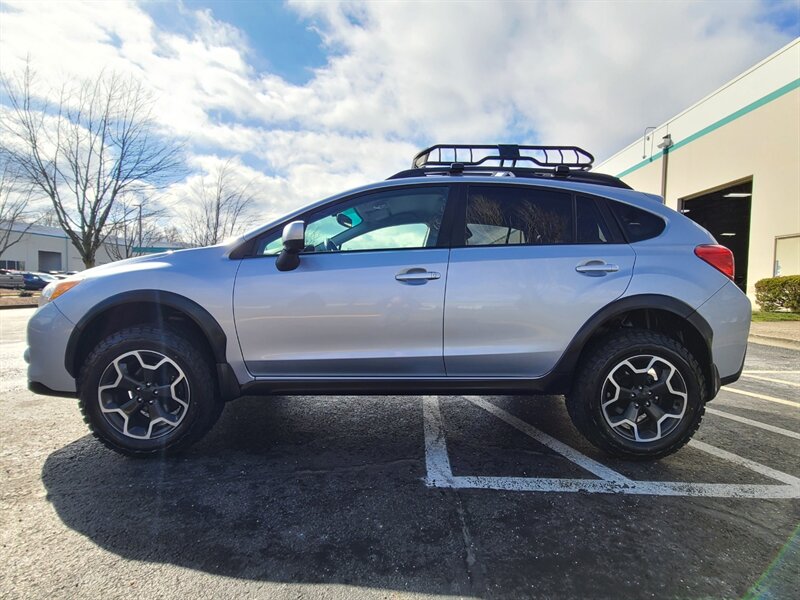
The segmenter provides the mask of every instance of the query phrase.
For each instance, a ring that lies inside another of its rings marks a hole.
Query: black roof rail
[[[438,144],[419,152],[412,161],[412,168],[392,175],[389,180],[434,175],[452,176],[471,175],[502,175],[527,178],[560,179],[627,189],[632,188],[616,177],[606,174],[590,172],[594,158],[589,152],[574,146],[487,145]]]
[[[561,166],[582,170],[590,170],[595,158],[585,150],[575,146],[513,145],[507,144],[475,145],[467,144],[438,144],[420,151],[412,160],[412,168],[418,168],[450,165],[456,163],[472,166],[486,165],[491,162],[499,162],[500,167],[517,167],[519,163],[531,163],[537,167],[551,168]]]
[[[626,183],[616,177],[607,174],[582,171],[558,172],[552,169],[543,169],[502,167],[465,167],[458,163],[448,167],[419,168],[404,170],[393,175],[387,179],[392,180],[417,177],[424,177],[432,175],[453,176],[466,176],[477,175],[490,176],[506,174],[510,176],[521,178],[534,178],[564,180],[581,183],[588,183],[626,189],[632,189]]]

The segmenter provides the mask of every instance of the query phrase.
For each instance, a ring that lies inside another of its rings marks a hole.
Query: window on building
[[[8,270],[12,270],[25,271],[25,261],[4,260],[0,260],[0,268]]]

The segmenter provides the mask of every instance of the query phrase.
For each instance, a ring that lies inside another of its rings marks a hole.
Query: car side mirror
[[[281,271],[288,271],[296,269],[299,265],[300,261],[299,255],[305,246],[305,223],[302,221],[293,221],[285,226],[282,233],[283,250],[278,256],[276,263],[276,267]]]

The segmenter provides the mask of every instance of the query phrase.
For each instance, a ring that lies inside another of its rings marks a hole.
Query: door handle
[[[440,279],[441,275],[437,272],[430,272],[421,268],[413,268],[396,274],[395,279],[400,282],[419,283],[423,283],[429,280],[433,280]]]
[[[590,260],[575,266],[575,271],[582,273],[596,273],[619,272],[619,266],[615,264],[609,264],[602,260]]]

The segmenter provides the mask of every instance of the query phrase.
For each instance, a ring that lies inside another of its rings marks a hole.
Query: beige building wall
[[[656,146],[664,135],[671,134],[674,147],[668,152],[665,204],[677,210],[680,206],[680,201],[752,178],[752,197],[747,280],[747,293],[754,300],[754,284],[760,279],[773,276],[778,238],[800,235],[800,39],[796,41],[654,131],[653,141],[641,139],[598,166],[596,170],[619,176],[635,189],[661,195],[663,156]],[[782,275],[799,274],[800,257],[791,256],[800,245],[790,241],[780,243]],[[731,111],[722,113],[712,110],[714,106]],[[642,160],[642,153],[653,157]]]
[[[40,252],[47,252],[59,254],[61,263],[61,271],[83,271],[85,267],[78,251],[63,231],[59,228],[32,226],[27,233],[23,234],[21,239],[0,256],[0,260],[7,261],[23,262],[25,270],[29,271],[50,270],[39,263]],[[109,252],[109,245],[114,242],[108,242],[101,245],[96,254],[96,266],[112,262],[117,259]],[[173,248],[177,250],[180,246],[175,244],[165,243],[159,248],[148,248],[146,252],[151,253]]]

